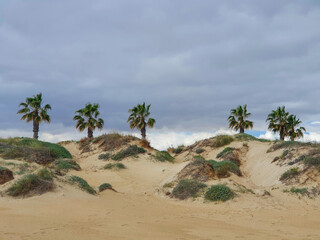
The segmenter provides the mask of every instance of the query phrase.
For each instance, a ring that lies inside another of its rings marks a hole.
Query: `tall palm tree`
[[[229,128],[235,129],[236,130],[240,130],[240,133],[244,133],[245,128],[246,129],[253,128],[253,122],[248,120],[245,120],[252,114],[247,112],[247,106],[246,104],[243,106],[239,105],[236,109],[231,109],[230,113],[232,114],[228,117],[229,124]]]
[[[151,105],[152,104],[146,105],[144,101],[143,104],[139,104],[133,108],[128,110],[130,114],[127,122],[131,123],[130,124],[130,127],[131,129],[138,128],[141,132],[142,139],[146,140],[146,127],[150,127],[151,128],[153,127],[155,123],[155,119],[151,118],[148,118],[150,114],[149,110]]]
[[[286,113],[285,106],[280,107],[280,105],[276,110],[272,110],[272,111],[268,116],[266,121],[269,122],[268,129],[272,130],[274,132],[279,132],[280,134],[280,140],[284,140],[288,133],[288,128],[287,119],[289,115],[289,112],[287,112]]]
[[[292,114],[288,117],[287,121],[288,135],[290,136],[290,140],[293,141],[297,138],[300,138],[304,136],[304,132],[307,130],[303,127],[298,127],[302,122],[301,120],[296,117],[296,115],[292,115]]]
[[[39,125],[42,121],[50,123],[51,119],[47,112],[49,110],[51,110],[51,106],[49,104],[45,104],[42,108],[42,93],[37,94],[32,97],[28,98],[27,97],[25,102],[21,102],[18,107],[23,107],[16,113],[19,114],[23,114],[23,115],[20,120],[25,120],[28,122],[33,122],[33,137],[34,139],[38,139],[39,127]]]
[[[100,118],[96,118],[100,115],[99,108],[99,104],[94,104],[88,103],[84,108],[77,111],[74,113],[76,114],[72,120],[77,121],[76,126],[77,129],[81,132],[85,130],[87,127],[87,137],[89,138],[93,138],[93,132],[95,128],[102,129],[104,125],[104,120]]]

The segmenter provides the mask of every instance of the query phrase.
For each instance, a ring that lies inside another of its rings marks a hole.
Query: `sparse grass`
[[[235,139],[231,136],[227,135],[219,135],[214,138],[214,143],[213,141],[212,147],[216,148],[224,146],[229,144]]]
[[[139,154],[145,153],[146,151],[146,150],[135,145],[131,145],[125,149],[122,150],[115,154],[111,156],[111,159],[116,161],[120,161],[125,158],[128,157],[133,156],[137,156]]]
[[[196,155],[192,157],[196,160],[198,159],[205,160],[201,155],[200,155]]]
[[[0,171],[10,170],[8,168],[1,166],[0,167]]]
[[[183,179],[185,180],[180,180],[177,186],[173,189],[172,194],[173,197],[183,200],[191,197],[195,198],[199,192],[201,190],[205,188],[206,186],[206,184],[199,182],[195,180],[191,180]]]
[[[157,161],[163,162],[167,161],[170,162],[174,162],[174,158],[168,153],[170,152],[164,151],[158,151],[154,157]]]
[[[252,141],[267,142],[271,142],[270,140],[257,138],[251,135],[243,133],[239,133],[239,134],[234,135],[234,138],[239,141]]]
[[[112,185],[108,183],[104,183],[100,185],[98,189],[99,189],[99,192],[101,192],[108,189],[112,189]]]
[[[71,176],[69,180],[69,181],[71,184],[75,184],[81,189],[89,193],[94,195],[95,193],[96,195],[96,191],[82,178],[77,176]]]
[[[54,168],[58,170],[63,170],[67,171],[73,169],[73,170],[77,170],[77,171],[81,170],[81,168],[78,164],[78,163],[73,160],[59,159],[57,160],[53,163]]]
[[[98,143],[100,144],[99,146],[105,151],[113,151],[121,147],[126,144],[128,144],[132,141],[136,140],[140,140],[139,139],[133,136],[127,135],[122,135],[118,133],[111,133],[109,134],[105,134],[95,138],[91,141],[94,143]]]
[[[200,154],[204,152],[206,150],[202,148],[198,148],[195,152],[198,154]]]
[[[175,183],[173,182],[169,182],[165,184],[164,183],[163,188],[173,188]]]
[[[229,161],[220,161],[220,162],[213,160],[212,160],[207,161],[211,164],[214,169],[215,173],[219,178],[223,177],[227,177],[230,176],[229,172],[231,172],[239,176],[242,176],[241,172],[238,165],[233,162]]]
[[[41,194],[50,190],[54,187],[52,180],[43,179],[42,177],[47,177],[47,175],[42,173],[40,175],[30,174],[24,176],[16,182],[7,190],[7,194],[10,196],[15,196],[13,197],[19,196],[23,196],[37,194]]]
[[[284,159],[289,153],[291,151],[287,150],[284,150],[280,157],[280,159]]]
[[[53,180],[53,176],[52,173],[45,168],[40,169],[37,173],[37,174],[41,179],[50,181]]]
[[[214,185],[209,188],[205,194],[205,199],[212,201],[220,201],[224,202],[226,201],[234,198],[236,194],[228,187],[226,185],[222,185],[218,184],[220,185]]]
[[[120,163],[109,163],[105,165],[104,168],[105,169],[113,169],[117,170],[126,169],[126,166],[124,164]]]
[[[287,180],[292,178],[298,175],[299,175],[299,169],[297,168],[292,168],[288,170],[281,175],[280,180],[281,181]]]
[[[309,167],[312,166],[314,166],[319,167],[320,165],[320,158],[316,157],[308,156],[304,158],[303,161],[304,164]]]
[[[216,158],[219,158],[230,153],[234,150],[234,148],[228,147],[227,147],[222,150],[224,151],[221,151],[221,152],[217,154]]]
[[[106,160],[110,159],[111,155],[110,153],[103,153],[105,154],[100,154],[98,157],[99,160]]]
[[[292,165],[300,162],[304,160],[306,157],[305,155],[302,155],[300,156],[293,161],[289,162],[288,165]]]
[[[292,187],[290,190],[291,193],[304,195],[308,194],[308,189],[306,188],[298,188]]]
[[[236,191],[243,194],[248,193],[255,194],[253,190],[251,189],[246,188],[241,186],[237,186],[237,190]]]
[[[305,142],[289,141],[276,141],[267,151],[267,152],[271,152],[275,151],[279,149],[287,148],[298,147],[319,147],[319,144],[318,144],[307,142],[303,143]]]

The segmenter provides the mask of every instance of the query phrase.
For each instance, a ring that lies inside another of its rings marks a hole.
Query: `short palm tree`
[[[27,97],[25,102],[21,102],[18,107],[23,107],[16,113],[24,115],[21,118],[21,120],[25,120],[28,122],[33,122],[33,137],[34,139],[38,139],[39,127],[39,125],[42,121],[50,123],[51,119],[47,112],[49,110],[51,110],[51,105],[47,104],[42,107],[42,93],[37,94],[32,97],[28,98]]]
[[[140,130],[141,132],[142,139],[145,140],[146,138],[146,127],[150,127],[151,128],[153,127],[155,123],[155,119],[151,118],[148,118],[150,114],[149,110],[151,105],[152,104],[150,104],[146,106],[145,101],[143,104],[139,104],[133,108],[128,110],[130,114],[127,122],[131,123],[130,124],[130,128],[132,129],[136,128]]]
[[[230,128],[237,130],[235,131],[240,130],[240,133],[244,133],[245,128],[246,129],[253,128],[253,122],[248,120],[245,120],[252,114],[247,112],[247,106],[246,104],[243,106],[239,105],[236,109],[231,109],[230,114],[231,114],[228,118],[229,124],[229,128]]]
[[[287,120],[288,135],[290,136],[290,140],[293,141],[297,138],[300,138],[304,136],[304,132],[307,130],[303,127],[299,127],[299,125],[303,122],[295,116],[297,115],[294,115],[290,114]]]
[[[286,112],[285,107],[286,106],[281,106],[283,107],[278,107],[277,109],[272,111],[268,116],[266,121],[269,122],[268,129],[269,129],[276,133],[277,132],[281,133],[280,134],[280,140],[284,140],[284,139],[288,134],[288,126],[287,121],[289,114],[289,112]]]
[[[100,115],[99,108],[99,104],[94,104],[88,103],[84,108],[77,111],[74,113],[76,114],[72,120],[77,121],[76,126],[77,129],[81,132],[85,130],[87,127],[87,137],[89,138],[93,138],[93,132],[95,128],[102,129],[104,125],[104,120],[100,118],[96,118]]]

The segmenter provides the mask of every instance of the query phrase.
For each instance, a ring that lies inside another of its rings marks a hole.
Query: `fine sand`
[[[123,161],[128,169],[117,171],[104,170],[100,168],[107,163],[97,159],[99,149],[92,153],[80,154],[76,144],[70,143],[64,146],[73,154],[75,160],[80,164],[83,170],[70,172],[87,180],[90,185],[96,188],[104,182],[109,182],[119,192],[105,191],[96,196],[90,195],[69,185],[60,185],[55,191],[39,196],[23,199],[0,197],[0,240],[15,239],[31,239],[35,240],[58,239],[70,240],[107,239],[132,239],[136,240],[145,239],[174,239],[179,240],[190,239],[246,239],[250,240],[265,239],[300,239],[320,240],[320,199],[311,199],[281,192],[284,187],[279,181],[279,176],[287,169],[271,163],[272,159],[280,153],[276,152],[265,155],[266,151],[269,147],[269,143],[249,142],[249,150],[243,159],[242,169],[245,177],[233,176],[229,179],[223,179],[222,183],[234,181],[251,189],[258,194],[240,194],[235,199],[222,203],[203,202],[203,199],[180,201],[165,196],[162,185],[173,180],[177,174],[188,162],[183,161],[181,156],[176,164],[156,162],[147,154],[137,158],[130,158]],[[205,157],[214,157],[222,148],[204,154]],[[262,196],[263,190],[268,190],[272,196]],[[234,142],[231,146],[240,147],[241,142]]]

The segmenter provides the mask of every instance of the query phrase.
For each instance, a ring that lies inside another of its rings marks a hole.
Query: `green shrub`
[[[308,166],[320,166],[320,158],[308,156],[303,159],[303,163]]]
[[[196,156],[193,156],[194,160],[201,159],[201,160],[205,160],[202,156],[198,155],[194,155]]]
[[[222,177],[226,177],[230,176],[229,172],[231,172],[239,176],[242,176],[241,172],[238,165],[236,163],[229,161],[220,161],[220,162],[213,160],[212,160],[207,161],[211,164],[214,169],[215,173],[219,178]]]
[[[280,159],[284,159],[289,153],[289,150],[284,150],[281,156],[280,155]]]
[[[299,169],[297,168],[292,168],[288,170],[281,175],[280,180],[283,181],[294,177],[298,175],[299,173]]]
[[[120,163],[109,163],[105,165],[104,168],[105,169],[114,169],[118,170],[122,169],[126,169],[126,166],[124,164]]]
[[[197,154],[200,154],[204,152],[205,150],[202,148],[200,148],[195,151]]]
[[[10,170],[8,168],[1,166],[0,167],[0,171]]]
[[[173,189],[172,194],[173,197],[183,200],[188,198],[191,197],[195,198],[199,192],[201,190],[205,188],[206,186],[206,184],[199,182],[195,180],[191,180],[183,179],[185,180],[180,180],[177,186]]]
[[[224,146],[229,144],[234,140],[233,137],[232,137],[228,135],[219,135],[214,138],[213,147],[217,148],[220,147]]]
[[[58,170],[63,170],[67,171],[73,169],[73,170],[77,170],[77,171],[81,170],[81,168],[78,164],[78,163],[73,160],[70,160],[60,159],[58,160],[57,160],[53,163],[54,167]]]
[[[41,194],[50,190],[54,187],[53,183],[54,182],[41,179],[38,175],[33,174],[29,174],[24,176],[12,185],[7,191],[8,195],[13,196],[24,196],[34,194]]]
[[[100,185],[98,189],[99,189],[99,192],[101,192],[108,189],[112,189],[112,185],[108,183],[104,183]]]
[[[40,169],[37,173],[37,176],[44,180],[49,180],[49,181],[53,180],[53,176],[51,172],[49,172],[46,168],[42,168],[44,169]]]
[[[110,153],[103,153],[105,154],[100,154],[98,157],[99,160],[106,160],[110,159],[111,155]]]
[[[174,158],[168,153],[170,152],[164,151],[158,151],[154,157],[157,161],[163,162],[167,161],[170,162],[174,162]]]
[[[290,190],[291,193],[304,195],[307,194],[308,194],[308,189],[306,188],[298,188],[292,187]]]
[[[183,148],[182,147],[178,147],[172,151],[174,152],[172,153],[178,154],[182,152],[183,150]]]
[[[128,148],[124,149],[113,155],[112,155],[111,159],[116,161],[120,161],[125,158],[128,157],[133,156],[137,156],[137,154],[141,154],[146,152],[146,150],[142,148],[135,145],[130,145]]]
[[[234,134],[235,139],[239,141],[253,141],[266,142],[270,142],[270,140],[257,138],[251,135],[244,133],[240,133],[235,135]]]
[[[96,191],[86,182],[88,181],[86,181],[80,177],[76,176],[71,176],[69,180],[69,181],[71,184],[75,184],[79,186],[78,187],[87,192],[94,195],[95,193],[96,195]]]
[[[174,186],[174,182],[169,182],[165,184],[162,186],[165,188],[172,188]]]
[[[221,152],[217,154],[216,158],[219,158],[232,152],[233,152],[234,148],[228,147],[227,147],[222,150],[224,151],[221,151]]]
[[[235,197],[235,193],[228,187],[224,185],[214,185],[210,187],[205,194],[205,199],[212,201],[222,201],[224,202]]]

